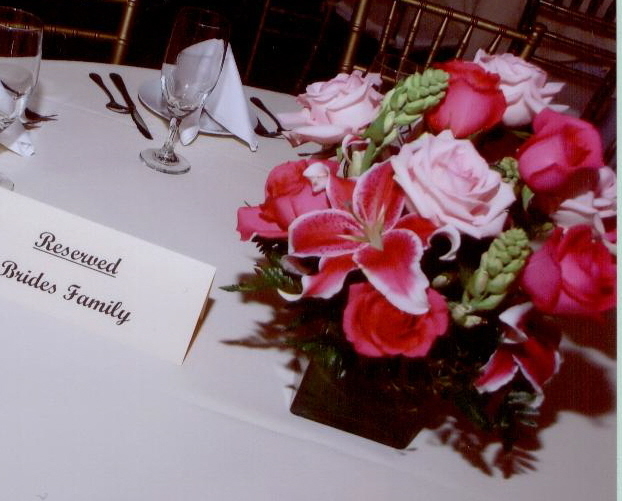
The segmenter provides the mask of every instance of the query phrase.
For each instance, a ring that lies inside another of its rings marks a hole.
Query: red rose
[[[489,129],[501,121],[506,109],[506,100],[499,86],[500,76],[486,71],[476,63],[457,60],[439,64],[435,66],[449,73],[449,85],[444,98],[439,105],[425,114],[427,124],[434,133],[447,129],[451,130],[456,138],[464,138],[472,134]]]
[[[527,263],[522,274],[522,285],[531,298],[536,308],[545,313],[560,314],[594,315],[614,307],[616,300],[616,266],[614,258],[601,241],[594,238],[591,227],[587,225],[577,225],[565,231],[560,228],[556,229],[540,249],[532,254]]]
[[[238,223],[237,228],[242,240],[248,240],[255,235],[270,238],[287,238],[289,224],[297,217],[309,211],[328,208],[329,204],[325,191],[314,192],[310,180],[302,174],[313,163],[322,163],[335,173],[339,163],[330,160],[302,159],[303,160],[286,162],[275,167],[270,173],[266,182],[264,203],[258,206],[238,208]]]
[[[420,315],[412,315],[396,308],[390,303],[373,287],[368,282],[350,286],[348,302],[344,312],[343,326],[346,337],[353,344],[356,351],[361,354],[372,357],[403,355],[409,357],[418,357],[426,355],[437,337],[445,333],[448,326],[448,309],[443,296],[431,289],[427,290],[430,307],[427,313]]]
[[[604,164],[600,135],[593,125],[580,119],[556,112],[546,108],[536,115],[533,122],[534,135],[525,142],[518,150],[519,171],[522,178],[534,192],[551,192],[559,190],[578,170],[586,168],[601,168]]]

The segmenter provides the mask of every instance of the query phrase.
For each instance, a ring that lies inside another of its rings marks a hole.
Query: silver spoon
[[[109,90],[104,83],[100,75],[96,73],[89,73],[89,77],[102,89],[109,99],[109,102],[105,105],[107,109],[119,113],[129,113],[129,109],[128,107],[117,102],[114,98]]]

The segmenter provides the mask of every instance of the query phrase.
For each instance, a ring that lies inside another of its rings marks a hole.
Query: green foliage
[[[449,73],[439,69],[428,68],[421,73],[417,72],[402,80],[384,96],[379,114],[363,133],[363,138],[368,139],[369,143],[364,155],[358,158],[349,168],[349,175],[356,176],[366,171],[397,138],[401,128],[410,126],[421,119],[425,111],[435,106],[444,98],[449,79]]]
[[[277,289],[292,294],[297,294],[301,292],[300,278],[284,270],[281,260],[286,253],[286,249],[281,241],[266,239],[257,236],[253,240],[264,257],[265,261],[256,263],[254,270],[254,276],[245,280],[241,280],[239,283],[221,287],[221,289],[230,292],[255,292],[270,289]]]

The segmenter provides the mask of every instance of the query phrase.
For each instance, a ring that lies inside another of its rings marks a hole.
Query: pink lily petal
[[[327,209],[308,212],[294,220],[289,229],[289,254],[301,257],[314,256],[337,256],[353,252],[363,244],[364,236],[357,221],[349,212],[333,209]]]
[[[486,364],[482,367],[482,373],[475,383],[476,388],[481,392],[494,392],[512,380],[518,370],[518,368],[510,351],[502,347],[494,352]]]
[[[511,329],[505,329],[503,336],[503,342],[508,344],[521,343],[527,340],[528,336],[524,329],[523,322],[526,315],[533,307],[533,303],[529,302],[525,302],[513,306],[503,311],[499,316],[499,320],[506,324]]]
[[[362,220],[364,224],[374,225],[381,220],[385,229],[391,229],[401,216],[405,202],[405,197],[401,188],[393,179],[394,173],[392,164],[388,161],[371,168],[360,177],[354,189],[353,198],[353,213]]]
[[[407,229],[412,231],[418,235],[424,242],[427,242],[437,229],[437,226],[432,223],[431,221],[416,214],[408,214],[400,219],[396,224],[394,228],[397,229]]]
[[[549,346],[539,342],[536,338],[531,338],[518,346],[514,358],[515,362],[525,377],[531,384],[538,393],[542,393],[542,387],[559,369],[561,362],[561,357],[555,346]]]
[[[320,262],[318,274],[302,276],[303,291],[302,296],[313,297],[318,297],[328,299],[340,291],[343,286],[346,277],[348,273],[356,269],[356,265],[352,259],[352,254],[342,255],[342,256],[322,258]]]
[[[382,241],[383,249],[377,249],[368,245],[355,252],[353,259],[357,263],[373,286],[392,304],[397,308],[408,313],[416,315],[426,313],[429,309],[429,302],[426,291],[429,285],[429,281],[421,269],[420,262],[423,252],[423,245],[420,238],[410,230],[392,230],[384,234]]]

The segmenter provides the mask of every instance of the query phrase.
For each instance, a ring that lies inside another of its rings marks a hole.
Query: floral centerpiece
[[[593,125],[565,113],[565,107],[550,103],[562,85],[548,82],[545,71],[510,54],[489,55],[480,50],[472,62],[454,60],[406,77],[385,94],[380,93],[381,76],[357,72],[310,85],[298,98],[302,111],[279,115],[289,129],[285,134],[294,146],[311,141],[325,146],[321,153],[276,165],[267,178],[264,202],[239,208],[237,228],[243,240],[254,241],[263,256],[251,277],[227,289],[246,292],[278,290],[279,321],[274,323],[271,343],[307,355],[312,361],[292,411],[397,447],[406,447],[422,426],[455,411],[483,429],[497,434],[508,449],[524,427],[533,425],[548,382],[561,366],[559,318],[582,316],[598,320],[616,304],[616,174],[604,163],[600,136]],[[303,391],[309,372],[320,378]]]

